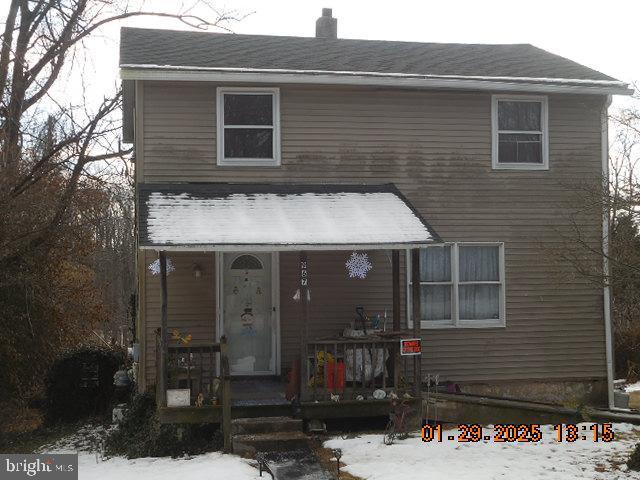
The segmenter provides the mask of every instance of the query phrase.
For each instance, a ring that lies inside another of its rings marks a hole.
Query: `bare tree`
[[[609,157],[609,178],[596,177],[585,179],[578,179],[562,186],[572,193],[571,198],[565,206],[569,214],[566,222],[568,229],[561,232],[565,242],[554,252],[556,256],[570,263],[578,274],[601,286],[610,285],[612,280],[602,269],[603,259],[607,259],[611,265],[624,271],[625,276],[634,277],[640,275],[640,264],[630,262],[628,257],[616,248],[614,233],[621,217],[629,218],[636,225],[640,219],[640,200],[638,187],[640,180],[640,93],[637,93],[631,104],[612,113],[609,117],[612,134],[610,142]],[[603,248],[602,238],[593,238],[591,228],[584,229],[584,216],[592,219],[598,215],[604,215],[608,222],[609,237],[604,238],[613,248],[607,253]]]
[[[612,319],[614,330],[617,375],[632,376],[640,374],[640,192],[640,93],[636,93],[629,105],[613,112],[609,118],[612,132],[609,161],[609,177],[565,186],[574,193],[571,203],[566,210],[570,212],[562,234],[563,242],[551,252],[557,261],[570,266],[572,275],[592,283],[599,287],[608,286],[611,290]],[[585,228],[585,218],[593,218],[602,214],[607,223],[604,240],[594,233],[593,226]],[[605,258],[609,266],[608,273],[603,267]]]
[[[64,349],[86,342],[93,325],[111,320],[122,326],[132,283],[133,229],[132,189],[129,178],[118,178],[114,185],[110,180],[113,173],[128,173],[131,150],[119,144],[122,95],[115,85],[112,92],[87,92],[81,87],[72,92],[65,92],[68,77],[81,76],[88,42],[105,26],[134,17],[146,16],[167,17],[193,28],[225,28],[234,16],[216,10],[203,0],[176,7],[177,2],[163,2],[164,7],[178,10],[145,10],[146,0],[5,0],[6,22],[0,30],[0,336],[3,340],[0,344],[0,403],[28,397],[37,388],[53,358]]]
[[[213,27],[223,28],[236,17],[216,10],[206,2],[196,1],[175,12],[147,11],[127,0],[10,0],[0,48],[0,265],[17,261],[26,251],[46,247],[55,241],[56,233],[68,218],[74,195],[83,178],[90,174],[89,165],[114,159],[123,159],[132,152],[117,143],[119,123],[115,118],[121,106],[121,92],[108,95],[93,109],[82,94],[70,102],[51,93],[64,71],[68,72],[87,38],[106,25],[134,17],[147,16],[168,17],[194,28],[205,29]],[[38,187],[43,178],[59,172],[64,174],[64,182],[53,204],[47,206],[47,215],[39,215],[37,223],[20,221],[22,206],[30,202],[27,193]],[[192,13],[196,6],[206,9],[210,19]]]

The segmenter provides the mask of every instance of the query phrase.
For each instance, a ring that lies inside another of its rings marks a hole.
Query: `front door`
[[[275,330],[272,312],[271,253],[224,253],[223,258],[223,332],[228,338],[230,369],[232,375],[252,375],[275,374]]]

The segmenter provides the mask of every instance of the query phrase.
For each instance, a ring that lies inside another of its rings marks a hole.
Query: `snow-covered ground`
[[[446,439],[457,430],[445,430],[442,442],[424,443],[417,435],[389,446],[384,445],[380,434],[361,435],[354,438],[334,438],[323,443],[326,448],[340,448],[342,452],[341,462],[347,465],[342,470],[367,480],[448,478],[456,480],[481,480],[511,478],[556,480],[583,479],[593,480],[640,479],[640,472],[628,472],[625,463],[631,451],[640,440],[640,427],[627,424],[613,424],[616,440],[609,443],[578,439],[575,443],[557,442],[552,426],[542,426],[542,441],[537,443],[496,443],[489,441],[474,443],[457,443]],[[249,461],[233,455],[227,455],[215,452],[187,458],[146,458],[130,460],[121,457],[102,459],[95,453],[97,444],[104,435],[100,428],[89,427],[54,444],[43,447],[40,451],[52,453],[79,453],[79,480],[186,480],[213,479],[256,480],[260,478],[257,470]]]
[[[628,471],[625,463],[634,446],[640,439],[640,427],[626,424],[613,424],[616,440],[609,443],[578,439],[575,443],[557,442],[552,426],[543,426],[543,440],[538,443],[495,443],[491,441],[476,443],[458,443],[445,439],[456,431],[447,431],[441,443],[435,442],[425,443],[418,437],[410,438],[387,446],[383,444],[382,435],[364,435],[348,439],[336,438],[324,443],[325,448],[340,448],[342,452],[341,462],[347,465],[342,469],[351,474],[368,480],[445,478],[459,480],[477,480],[511,478],[557,480],[589,479],[593,480],[640,479],[640,472]]]
[[[237,456],[214,452],[187,458],[143,458],[130,460],[120,457],[103,459],[94,451],[96,446],[94,442],[100,439],[103,433],[99,427],[86,427],[76,434],[66,438],[53,445],[41,447],[41,451],[49,453],[78,453],[78,471],[80,480],[203,480],[223,479],[252,480],[260,479],[258,470],[252,466],[250,462]]]
[[[190,459],[154,458],[146,458],[131,460],[120,458],[113,458],[108,460],[97,462],[95,456],[87,453],[79,453],[79,480],[176,480],[225,479],[252,480],[260,478],[257,470],[251,466],[247,461],[236,456],[214,452],[196,456]]]

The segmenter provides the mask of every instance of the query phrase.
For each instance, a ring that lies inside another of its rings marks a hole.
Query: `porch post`
[[[167,372],[168,344],[167,333],[168,312],[167,301],[167,274],[166,251],[160,251],[159,254],[161,291],[161,302],[160,355],[160,364],[155,367],[160,369],[158,386],[160,398],[159,406],[166,406]]]
[[[393,325],[392,330],[398,333],[401,329],[401,296],[400,273],[400,251],[395,248],[392,252],[392,319]],[[399,386],[401,364],[400,349],[397,341],[392,350],[392,356],[390,364],[393,375],[393,383],[394,389],[398,390]]]
[[[228,357],[227,340],[225,335],[222,335],[220,339],[220,358],[221,366],[220,370],[222,379],[222,421],[223,443],[223,448],[225,452],[232,452],[231,433],[231,387],[230,370]]]
[[[308,368],[308,354],[307,350],[308,344],[308,325],[309,315],[308,260],[307,251],[300,251],[299,261],[300,277],[299,285],[300,291],[301,313],[302,320],[301,329],[301,350],[300,371],[301,375],[300,388],[300,402],[306,397],[306,389],[309,377]]]
[[[401,320],[400,293],[401,289],[400,280],[400,251],[396,249],[392,251],[392,299],[393,303],[392,308],[393,331],[399,331],[401,328]]]
[[[414,338],[421,338],[421,297],[420,274],[420,249],[416,248],[411,250],[411,265],[412,287],[412,308],[413,330]],[[419,398],[421,391],[421,355],[414,355],[414,395]]]

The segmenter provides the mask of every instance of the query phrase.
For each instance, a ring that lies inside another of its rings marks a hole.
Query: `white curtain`
[[[422,282],[447,282],[451,280],[451,246],[435,246],[422,249],[420,263],[420,277]]]
[[[421,303],[422,319],[428,321],[447,320],[451,320],[451,293],[452,289],[451,285],[422,285],[421,290]]]
[[[500,281],[500,251],[498,246],[459,246],[459,282],[475,282]],[[500,284],[468,284],[459,286],[459,313],[460,319],[480,320],[491,319],[499,319],[499,308]]]
[[[422,282],[451,282],[451,246],[437,246],[421,249],[420,276]],[[421,303],[422,319],[428,321],[447,320],[451,320],[451,303],[452,285],[422,285],[421,290]]]

